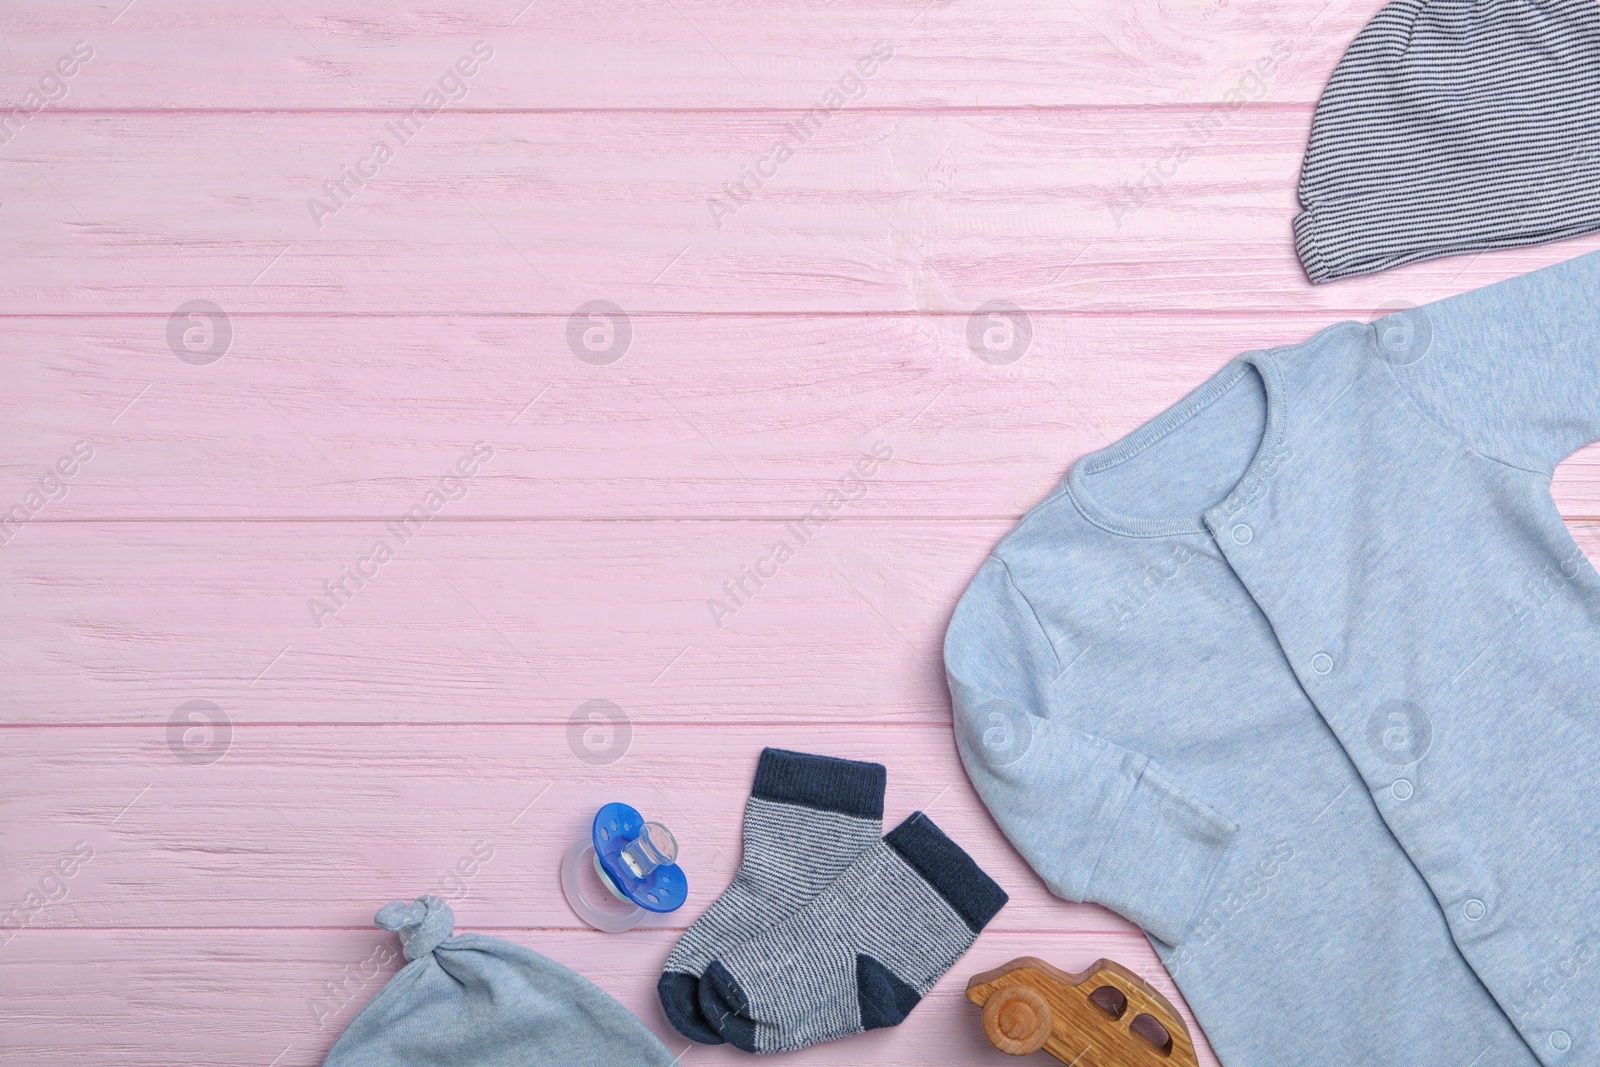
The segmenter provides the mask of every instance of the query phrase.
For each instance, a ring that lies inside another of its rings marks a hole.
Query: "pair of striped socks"
[[[684,1036],[705,1044],[728,1043],[753,1054],[786,1052],[901,1022],[972,944],[978,933],[1008,900],[1006,893],[920,811],[881,838],[886,771],[882,765],[767,748],[762,754],[745,814],[743,859],[731,885],[683,935],[668,959],[657,989],[668,1020]]]

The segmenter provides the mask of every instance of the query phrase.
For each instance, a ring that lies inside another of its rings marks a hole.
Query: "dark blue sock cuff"
[[[879,764],[766,748],[761,754],[752,792],[752,797],[775,802],[796,804],[881,821],[887,769]]]
[[[961,916],[976,935],[1008,901],[1008,896],[969,856],[922,813],[917,811],[884,837],[884,841],[944,897]]]

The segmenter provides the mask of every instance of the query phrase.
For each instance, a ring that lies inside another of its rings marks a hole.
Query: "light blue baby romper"
[[[1341,323],[1296,346],[1245,354],[1173,408],[1111,448],[1086,456],[991,554],[960,601],[944,649],[962,760],[1000,826],[1058,896],[1103,904],[1144,927],[1227,1067],[1600,1065],[1600,584],[1549,495],[1554,465],[1600,435],[1600,253],[1369,324]]]

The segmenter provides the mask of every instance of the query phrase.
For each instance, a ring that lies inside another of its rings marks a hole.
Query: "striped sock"
[[[897,1025],[971,946],[979,932],[1007,901],[1007,894],[921,812],[914,814],[861,857],[806,908],[709,965],[700,984],[701,1011],[726,1041],[750,1053],[791,1052],[871,1029]]]
[[[668,958],[657,991],[669,1022],[686,1037],[709,1045],[724,1042],[702,1014],[699,1004],[699,982],[708,964],[803,908],[860,856],[879,842],[887,770],[882,765],[766,748],[762,753],[745,813],[742,862],[730,886],[684,934]]]

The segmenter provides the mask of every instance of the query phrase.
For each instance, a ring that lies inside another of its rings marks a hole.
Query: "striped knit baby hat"
[[[1310,281],[1320,283],[1371,273],[1426,259],[1557,241],[1600,230],[1600,0],[1394,0],[1361,31],[1337,67],[1316,109],[1300,182],[1301,213],[1293,220],[1297,250]]]

